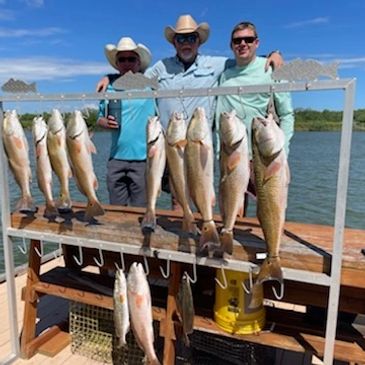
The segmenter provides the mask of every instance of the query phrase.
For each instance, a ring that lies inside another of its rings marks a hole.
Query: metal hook
[[[249,289],[247,289],[247,287],[245,285],[244,281],[241,282],[242,287],[246,293],[246,294],[250,295],[252,290],[253,284],[253,277],[252,272],[252,268],[250,265],[249,270]]]
[[[192,279],[189,274],[185,271],[184,273],[187,277],[187,278],[190,282],[191,283],[195,284],[197,280],[196,263],[194,260],[193,267],[193,276],[194,278]]]
[[[227,280],[223,266],[221,266],[221,270],[224,284],[223,282],[223,285],[215,276],[215,280],[218,285],[223,289],[227,289],[228,288],[228,284]]]
[[[171,254],[169,254],[167,261],[167,269],[166,274],[164,270],[160,265],[159,267],[161,274],[165,279],[168,279],[170,275],[170,264]]]
[[[98,261],[98,259],[94,257],[93,256],[94,262],[95,262],[97,266],[101,267],[104,266],[104,259],[101,246],[99,248],[99,255],[100,261]]]
[[[150,272],[149,269],[148,260],[147,262],[147,257],[145,256],[143,256],[144,261],[145,271],[146,276],[148,276]]]
[[[22,246],[20,245],[18,245],[19,250],[25,255],[26,253],[27,255],[27,246],[25,240],[25,236],[23,236],[22,239]]]
[[[277,300],[279,300],[283,299],[284,293],[284,283],[282,280],[280,283],[280,295],[278,295],[274,286],[272,286],[272,290],[274,295]]]
[[[78,265],[81,266],[82,266],[83,262],[83,258],[82,247],[80,246],[78,246],[79,250],[79,258],[81,259],[79,259],[74,255],[73,254],[73,258]]]
[[[123,248],[121,248],[120,253],[121,262],[122,266],[122,271],[125,272],[125,264],[124,259]],[[120,269],[119,265],[116,262],[114,263],[117,270],[121,270]]]
[[[34,247],[34,249],[37,254],[40,258],[43,256],[43,238],[41,238],[40,241],[40,252],[37,247]]]

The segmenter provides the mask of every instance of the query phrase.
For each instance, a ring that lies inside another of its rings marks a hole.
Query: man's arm
[[[280,68],[284,64],[284,60],[280,52],[280,51],[277,50],[272,52],[267,56],[267,60],[265,66],[265,71],[267,71],[268,70],[270,66],[274,69],[273,70]]]

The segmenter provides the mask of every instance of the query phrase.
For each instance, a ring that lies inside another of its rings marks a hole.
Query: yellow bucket
[[[223,274],[226,278],[227,284],[227,288],[223,289],[217,282],[216,284],[214,314],[214,320],[221,329],[232,334],[250,334],[260,332],[265,324],[265,310],[263,304],[263,290],[262,285],[254,294],[258,296],[257,301],[259,305],[253,308],[249,308],[252,295],[245,292],[241,283],[243,282],[248,289],[249,287],[249,274],[230,270],[224,270],[224,274],[220,269],[216,271],[216,276],[220,283],[224,283]]]

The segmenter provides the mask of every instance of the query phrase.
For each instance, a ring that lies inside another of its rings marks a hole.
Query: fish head
[[[285,142],[285,137],[283,131],[275,121],[272,114],[270,114],[265,118],[261,117],[257,117],[253,119],[252,126],[252,136],[253,142],[257,147],[261,155],[265,157],[270,157],[282,150],[284,146]]]
[[[18,115],[15,109],[13,110],[9,110],[5,112],[5,114],[3,124],[3,130],[4,134],[9,135],[7,136],[15,135],[19,136],[22,132],[21,131],[22,128],[19,119]]]
[[[187,125],[183,116],[183,113],[175,112],[171,115],[171,117],[169,121],[166,133],[166,139],[169,145],[174,145],[181,141],[186,140]]]
[[[206,117],[205,109],[202,107],[197,107],[194,112],[189,124],[187,132],[187,136],[188,140],[196,142],[200,142],[204,140],[210,133],[210,129],[207,118]]]
[[[47,136],[48,128],[46,123],[43,117],[42,116],[38,116],[33,118],[32,127],[32,133],[34,142],[36,143],[40,141],[46,137]]]
[[[64,123],[63,117],[58,109],[53,109],[47,123],[50,131],[54,134],[64,129],[65,128]]]
[[[153,142],[158,140],[159,136],[163,133],[163,129],[158,116],[153,116],[148,119],[147,128],[147,142],[148,144],[153,143]]]
[[[81,135],[85,132],[87,132],[87,128],[86,123],[82,115],[81,111],[77,110],[75,110],[71,115],[68,121],[66,129],[66,136],[73,139]]]
[[[246,128],[244,124],[236,114],[235,109],[230,112],[222,112],[220,116],[220,131],[221,141],[227,146],[231,147],[240,141],[242,141],[246,136]]]

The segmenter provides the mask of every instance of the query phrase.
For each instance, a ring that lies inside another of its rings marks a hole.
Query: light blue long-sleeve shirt
[[[148,118],[156,114],[156,108],[154,99],[131,99],[129,100],[121,100],[120,125],[119,129],[110,129],[111,135],[111,139],[110,158],[121,160],[134,161],[141,161],[146,159],[147,148],[146,144],[146,129]],[[102,100],[99,105],[99,117],[105,116],[105,112],[108,101]],[[109,84],[106,92],[115,92],[114,88]]]
[[[259,116],[265,117],[271,94],[269,93],[252,93],[254,94],[229,95],[219,96],[217,101],[216,118],[215,123],[217,133],[219,129],[219,117],[222,112],[236,110],[237,115],[246,125],[248,136],[249,150],[251,155],[251,134],[252,118]],[[271,69],[265,72],[264,68],[266,62],[266,58],[260,57],[256,57],[251,63],[246,66],[235,66],[228,69],[223,72],[219,80],[219,86],[242,86],[274,83],[271,77]],[[284,132],[285,138],[285,151],[289,154],[289,144],[294,132],[294,112],[290,93],[284,92],[273,94],[276,111],[280,121],[280,126]]]
[[[209,88],[217,86],[219,78],[223,70],[234,65],[235,60],[229,60],[225,57],[198,55],[194,63],[185,71],[183,63],[176,56],[164,59],[159,61],[145,72],[145,76],[152,78],[158,76],[159,87],[161,90],[172,89]],[[158,108],[162,125],[166,128],[170,117],[173,112],[182,112],[189,122],[195,110],[198,106],[205,108],[207,117],[211,126],[213,125],[214,115],[216,104],[216,97],[205,97],[162,98],[157,100]]]

